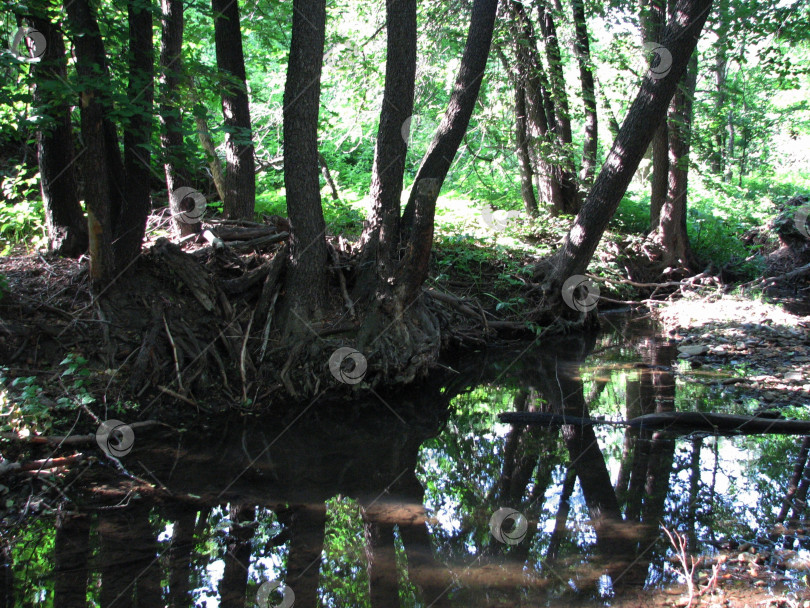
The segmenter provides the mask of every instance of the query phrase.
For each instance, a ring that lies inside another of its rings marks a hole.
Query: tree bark
[[[584,0],[571,0],[576,41],[574,46],[579,65],[583,100],[585,115],[585,126],[582,163],[579,177],[582,189],[587,190],[594,181],[598,143],[598,123],[595,87],[587,26],[584,7]]]
[[[666,202],[661,209],[658,227],[653,237],[662,247],[662,262],[665,266],[689,269],[695,265],[688,238],[686,222],[689,154],[691,133],[693,99],[697,74],[697,54],[693,53],[681,85],[674,96],[670,105],[668,120],[669,146],[669,176]]]
[[[399,606],[398,574],[397,570],[394,533],[393,524],[380,521],[373,505],[366,509],[362,508],[368,574],[370,603],[372,608],[385,608]]]
[[[233,0],[211,0],[214,14],[216,53],[220,82],[225,131],[226,164],[224,216],[234,219],[253,219],[255,204],[255,166],[253,145],[238,3]]]
[[[90,522],[87,515],[70,515],[60,514],[57,522],[54,549],[54,608],[80,608],[87,605],[87,588],[89,576],[90,536]]]
[[[726,81],[728,65],[728,32],[730,24],[729,7],[729,0],[719,0],[717,8],[717,24],[716,29],[717,41],[715,45],[714,79],[716,89],[713,93],[715,114],[712,121],[715,130],[714,137],[714,146],[710,154],[710,165],[713,173],[719,176],[723,175],[726,164],[726,133],[724,128],[726,121],[724,117],[727,91],[726,86]]]
[[[454,89],[444,117],[423,159],[414,182],[402,219],[403,230],[411,232],[406,252],[397,281],[403,291],[403,301],[410,301],[417,293],[427,276],[430,253],[432,245],[435,210],[438,195],[468,126],[477,98],[488,57],[494,28],[497,0],[475,0],[473,5],[470,27]]]
[[[668,184],[669,163],[668,156],[668,124],[663,118],[655,131],[651,146],[652,166],[650,200],[650,231],[656,230],[659,222],[661,209],[666,200]],[[645,42],[661,42],[666,19],[667,0],[641,0],[641,7],[640,16],[642,35]]]
[[[40,62],[33,64],[34,88],[33,101],[37,111],[50,117],[53,121],[37,132],[37,146],[41,190],[48,233],[49,249],[56,254],[69,257],[78,257],[87,250],[88,242],[87,224],[79,200],[73,164],[76,158],[70,119],[70,106],[66,97],[55,88],[67,79],[67,64],[62,33],[50,20],[46,14],[32,15],[29,19],[33,27],[45,37],[46,43],[45,53]]]
[[[403,132],[403,125],[413,112],[416,65],[417,33],[416,0],[387,0],[386,26],[387,36],[386,77],[371,180],[372,210],[361,239],[363,250],[361,266],[367,269],[364,273],[367,277],[376,276],[385,281],[394,274],[392,266],[398,256],[394,256],[399,240],[400,209],[407,145]]]
[[[184,31],[184,12],[182,0],[161,0],[162,26],[160,53],[161,84],[160,97],[160,111],[162,159],[166,179],[168,199],[173,217],[174,230],[182,237],[199,231],[199,223],[181,221],[181,213],[189,209],[177,208],[180,201],[175,201],[171,194],[179,188],[192,186],[188,171],[189,163],[185,150],[182,122],[182,100],[180,92],[181,76],[183,72],[182,55],[182,46]]]
[[[229,512],[230,518],[233,523],[228,533],[227,551],[224,558],[225,562],[223,576],[219,584],[220,604],[223,608],[243,608],[246,603],[247,585],[249,577],[249,569],[251,557],[251,541],[254,535],[255,527],[248,525],[255,520],[255,507],[246,505],[230,505]]]
[[[150,190],[151,156],[150,147],[151,143],[154,89],[154,59],[152,29],[152,14],[150,8],[140,0],[128,0],[128,11],[130,43],[128,98],[133,114],[125,128],[124,143],[125,191],[118,221],[114,249],[116,268],[123,269],[139,255],[144,237],[146,224],[151,205]]]
[[[578,212],[581,205],[575,174],[571,148],[572,138],[569,103],[565,86],[565,79],[558,38],[551,5],[547,0],[542,0],[537,3],[539,12],[539,19],[543,35],[547,61],[551,96],[550,101],[554,108],[554,121],[551,127],[556,136],[556,154],[559,160],[552,164],[554,176],[560,185],[562,198],[554,213],[573,214]]]
[[[302,608],[316,608],[318,604],[318,587],[321,557],[323,549],[326,518],[326,508],[324,503],[308,505],[293,506],[293,511],[286,522],[291,534],[287,567],[286,584],[295,592],[295,606]]]
[[[566,205],[559,167],[549,160],[557,145],[554,135],[556,120],[556,111],[543,65],[537,50],[537,41],[533,25],[521,3],[509,0],[508,7],[510,18],[510,31],[514,40],[516,81],[523,83],[526,91],[527,113],[534,168],[537,179],[537,188],[541,203],[548,207],[553,216],[563,213]]]
[[[292,227],[290,241],[290,265],[288,279],[288,305],[304,319],[318,317],[324,309],[326,300],[326,268],[327,252],[325,238],[326,229],[321,204],[317,137],[321,76],[326,23],[325,0],[294,0],[293,9],[292,37],[284,96],[284,176],[289,220]]]
[[[673,18],[667,26],[661,44],[671,52],[672,60],[669,73],[662,78],[655,78],[649,72],[645,77],[638,95],[631,107],[606,161],[580,212],[565,239],[562,247],[552,259],[551,285],[559,286],[570,276],[584,272],[610,219],[613,215],[652,138],[655,128],[663,118],[672,97],[685,71],[711,6],[711,0],[678,0]],[[559,290],[555,287],[551,287],[552,293]]]
[[[106,73],[106,66],[103,62],[103,47],[95,17],[87,0],[75,0],[65,5],[71,28],[75,36],[74,44],[78,74],[86,87],[80,94],[82,136],[86,151],[82,156],[83,174],[86,178],[84,188],[88,225],[90,262],[89,273],[95,289],[101,288],[109,282],[114,272],[114,260],[112,247],[113,235],[113,215],[120,205],[114,205],[111,189],[108,155],[110,151],[105,131],[103,93],[91,84],[99,72]],[[99,51],[102,55],[99,64]]]
[[[168,577],[169,581],[168,590],[168,601],[170,608],[191,608],[193,601],[190,591],[192,565],[191,561],[194,548],[194,532],[196,511],[180,511],[173,519],[174,526],[168,556]]]

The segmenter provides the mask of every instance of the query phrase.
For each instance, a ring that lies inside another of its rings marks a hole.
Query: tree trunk
[[[397,571],[394,532],[393,524],[382,521],[377,511],[383,511],[384,503],[375,510],[374,505],[362,510],[365,540],[366,540],[365,551],[366,552],[370,602],[372,608],[385,608],[399,606],[398,575]]]
[[[785,495],[783,503],[777,518],[777,522],[783,523],[787,517],[790,508],[793,504],[793,499],[797,491],[803,476],[810,451],[810,436],[804,438],[801,444],[789,485]]]
[[[530,140],[525,76],[511,67],[506,56],[500,47],[496,47],[496,52],[506,72],[509,76],[515,91],[515,103],[514,107],[515,119],[515,136],[516,152],[520,174],[521,190],[521,195],[526,212],[531,216],[536,216],[539,210],[534,188],[534,173],[532,160],[530,152]]]
[[[89,517],[85,515],[70,515],[60,514],[57,522],[54,549],[54,608],[80,608],[87,605],[87,589],[89,576],[90,536],[90,524]]]
[[[561,298],[560,287],[568,277],[584,272],[610,219],[613,215],[653,136],[654,130],[663,118],[665,113],[694,49],[711,5],[711,0],[679,0],[676,6],[675,15],[666,28],[661,44],[671,52],[672,60],[669,73],[656,79],[650,72],[646,75],[637,98],[633,103],[601,171],[561,248],[551,261],[552,268],[549,289],[552,298]]]
[[[249,578],[249,569],[251,557],[251,541],[254,535],[255,527],[248,525],[255,521],[255,510],[253,506],[231,504],[229,510],[229,514],[232,524],[228,533],[227,551],[224,558],[224,567],[223,576],[219,583],[220,605],[224,608],[242,608],[246,605],[247,585]]]
[[[666,201],[668,187],[669,163],[668,150],[669,152],[668,129],[666,120],[662,120],[658,127],[656,128],[651,146],[652,162],[651,188],[650,195],[650,230],[654,231],[660,223],[661,210]]]
[[[553,173],[560,186],[562,197],[559,208],[555,208],[555,213],[576,214],[579,210],[581,203],[577,186],[571,149],[572,136],[569,105],[565,85],[565,78],[556,29],[551,6],[547,0],[542,0],[538,3],[539,19],[543,35],[548,67],[550,89],[551,93],[550,100],[554,108],[555,121],[551,125],[556,137],[556,154],[560,160],[553,164]]]
[[[534,189],[534,176],[529,149],[529,134],[527,122],[527,106],[525,81],[521,78],[515,78],[515,125],[517,152],[520,174],[522,200],[526,211],[530,216],[538,216],[538,204]]]
[[[122,200],[121,215],[116,223],[117,227],[114,249],[116,268],[122,270],[139,255],[144,237],[146,224],[151,205],[150,190],[151,156],[150,148],[151,144],[154,89],[154,58],[152,32],[152,14],[150,8],[140,0],[128,0],[128,11],[130,46],[128,96],[132,115],[124,131],[125,195]]]
[[[667,198],[661,210],[659,223],[653,237],[662,249],[662,262],[664,266],[689,269],[695,265],[688,239],[686,221],[689,154],[691,134],[692,110],[697,71],[697,54],[693,53],[687,72],[670,105],[668,121],[669,145],[669,174]]]
[[[315,504],[295,506],[287,524],[291,535],[287,565],[286,585],[295,592],[295,606],[302,608],[316,608],[318,604],[318,588],[321,557],[323,549],[326,518],[326,508],[324,502]]]
[[[579,65],[585,116],[585,127],[582,162],[579,178],[583,190],[587,191],[593,182],[595,174],[596,160],[598,145],[598,124],[596,98],[593,71],[584,6],[584,0],[572,0],[572,8],[576,37],[576,41],[574,46]]]
[[[410,230],[410,236],[404,260],[400,267],[398,282],[403,290],[403,301],[410,301],[417,293],[427,276],[433,236],[433,225],[438,194],[469,124],[486,67],[494,28],[497,0],[475,0],[473,5],[470,27],[456,82],[447,110],[438,130],[425,155],[416,176],[402,220],[404,230]]]
[[[120,206],[113,205],[111,192],[108,139],[105,135],[103,93],[97,88],[92,86],[93,81],[97,81],[99,72],[106,73],[106,66],[98,61],[99,46],[103,62],[103,47],[95,18],[87,0],[75,0],[65,5],[71,28],[75,36],[74,44],[78,74],[86,86],[80,95],[82,136],[86,152],[82,155],[83,171],[85,178],[84,191],[87,211],[90,261],[89,268],[90,277],[96,289],[102,288],[112,278],[114,271],[114,262],[112,246],[113,236],[113,214]]]
[[[171,608],[191,608],[193,601],[190,591],[192,565],[192,556],[194,549],[194,532],[196,511],[188,511],[182,510],[173,518],[173,532],[168,553],[168,603]]]
[[[371,182],[372,210],[362,237],[363,251],[361,266],[367,269],[364,273],[368,278],[362,283],[371,284],[370,277],[377,277],[386,282],[393,274],[392,264],[399,259],[395,254],[399,240],[400,209],[407,145],[403,132],[403,124],[412,115],[415,83],[417,35],[416,0],[388,0],[386,17],[387,39],[386,76]]]
[[[233,0],[211,0],[214,14],[216,53],[220,82],[225,131],[226,164],[224,216],[234,219],[253,219],[255,204],[255,165],[250,116],[238,3]],[[296,76],[308,83],[303,72]]]
[[[719,0],[717,10],[717,25],[716,29],[717,41],[715,45],[714,77],[716,89],[713,93],[715,114],[712,121],[715,131],[713,140],[714,144],[710,154],[710,165],[713,173],[719,176],[723,175],[723,171],[726,165],[726,134],[724,130],[725,122],[724,118],[726,98],[726,83],[728,60],[728,33],[730,21],[728,0]]]
[[[668,124],[663,118],[655,131],[651,146],[652,166],[650,200],[650,231],[654,231],[658,226],[661,210],[666,200],[667,194],[669,169],[668,150]],[[641,13],[640,17],[642,36],[645,42],[661,42],[666,19],[667,0],[641,0]]]
[[[538,193],[542,203],[549,208],[553,216],[563,213],[566,208],[565,193],[562,185],[560,168],[549,160],[557,146],[554,134],[557,121],[554,103],[537,49],[537,42],[533,25],[521,3],[510,0],[508,7],[510,18],[510,31],[514,41],[516,61],[516,80],[525,86],[527,106],[527,117],[530,127],[530,139],[534,141],[533,152]]]
[[[181,236],[192,234],[199,230],[199,222],[183,221],[182,212],[190,210],[182,207],[172,194],[179,188],[192,186],[188,169],[190,165],[185,151],[182,121],[182,101],[180,91],[181,76],[183,72],[182,55],[182,47],[184,28],[184,13],[182,0],[161,0],[162,20],[162,30],[160,50],[161,85],[160,96],[160,112],[162,158],[167,187],[167,192],[175,231]]]
[[[74,52],[77,58],[77,71],[93,83],[92,87],[88,82],[87,88],[95,91],[94,95],[102,110],[103,166],[108,180],[110,225],[113,232],[117,231],[117,223],[120,217],[125,184],[125,176],[116,126],[109,117],[113,108],[112,95],[112,84],[106,60],[107,54],[98,24],[95,11],[88,0],[79,0],[75,2],[68,2],[65,6],[72,35],[74,36]],[[83,174],[85,184],[98,173],[96,168],[90,173]],[[79,54],[83,57],[83,68],[79,67]],[[85,190],[86,207],[89,195]]]
[[[292,37],[284,96],[284,175],[289,219],[292,227],[290,241],[291,246],[287,304],[304,319],[318,317],[324,309],[326,300],[326,266],[327,252],[325,238],[326,229],[321,204],[317,138],[321,76],[326,23],[325,0],[294,0],[293,9]]]
[[[79,200],[73,165],[76,158],[70,119],[70,109],[67,99],[54,88],[67,79],[67,65],[64,42],[61,31],[51,23],[46,15],[35,15],[30,18],[32,26],[44,36],[46,41],[45,53],[40,62],[32,64],[35,82],[33,102],[38,114],[44,113],[52,118],[52,123],[37,132],[38,157],[41,190],[48,233],[49,249],[60,256],[78,257],[87,250],[88,243],[87,224]]]

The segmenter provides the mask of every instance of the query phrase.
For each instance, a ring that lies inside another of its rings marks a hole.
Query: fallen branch
[[[78,455],[69,457],[51,458],[20,463],[14,462],[0,461],[0,476],[10,473],[21,472],[37,472],[70,465],[81,461],[85,459],[85,455]]]
[[[282,232],[280,233],[261,237],[256,239],[245,241],[233,241],[225,246],[236,252],[242,252],[254,249],[262,249],[268,246],[286,239],[290,236],[288,232]],[[210,254],[215,248],[210,247],[204,247],[193,252],[192,255],[200,257]]]
[[[96,434],[57,436],[44,436],[40,435],[22,436],[15,433],[7,432],[2,432],[0,435],[3,439],[35,445],[81,445],[92,444],[96,442]],[[169,425],[155,420],[146,420],[148,421],[134,422],[128,425],[133,431],[142,430],[156,426],[163,426],[169,428],[174,428]]]
[[[611,425],[653,430],[664,430],[676,434],[687,434],[698,431],[721,435],[748,435],[765,434],[810,435],[810,421],[780,419],[709,412],[664,412],[645,415],[625,421],[616,421],[598,420],[567,415],[542,412],[507,412],[499,414],[500,421],[515,424],[542,425],[564,424],[577,426]]]

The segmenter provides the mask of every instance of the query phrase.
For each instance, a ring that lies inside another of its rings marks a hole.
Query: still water
[[[0,606],[205,607],[464,607],[610,605],[629,591],[656,590],[679,579],[662,526],[682,534],[690,555],[712,556],[726,544],[748,543],[767,550],[793,549],[801,559],[806,541],[800,536],[773,535],[802,439],[793,437],[723,437],[670,434],[613,425],[515,427],[498,422],[499,411],[541,411],[615,420],[671,410],[748,413],[759,404],[741,398],[734,384],[723,384],[723,374],[708,374],[681,361],[673,344],[638,321],[609,317],[601,334],[501,348],[446,361],[442,370],[416,387],[399,388],[360,399],[276,405],[279,414],[198,420],[187,428],[137,432],[131,451],[120,459],[124,472],[104,458],[74,467],[54,480],[63,494],[56,512],[42,506],[28,509],[5,552]],[[781,569],[782,586],[800,585],[804,572]],[[785,522],[801,526],[800,508]]]

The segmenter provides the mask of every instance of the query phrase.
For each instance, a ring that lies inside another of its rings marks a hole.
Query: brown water
[[[484,352],[445,362],[446,370],[416,387],[400,388],[365,399],[302,404],[275,418],[241,417],[203,421],[183,432],[168,430],[135,432],[131,451],[119,459],[126,475],[106,459],[76,467],[54,479],[64,498],[30,508],[7,536],[1,606],[152,606],[439,607],[562,606],[583,601],[607,606],[629,590],[652,589],[679,580],[660,524],[684,534],[691,555],[713,554],[724,542],[750,542],[764,551],[792,547],[801,558],[807,541],[768,535],[779,511],[801,439],[775,436],[749,438],[680,437],[617,426],[513,427],[499,423],[496,413],[518,409],[622,419],[657,411],[679,410],[746,411],[756,407],[714,376],[678,366],[674,346],[642,324],[608,317],[602,334]],[[803,573],[787,570],[788,585]]]

